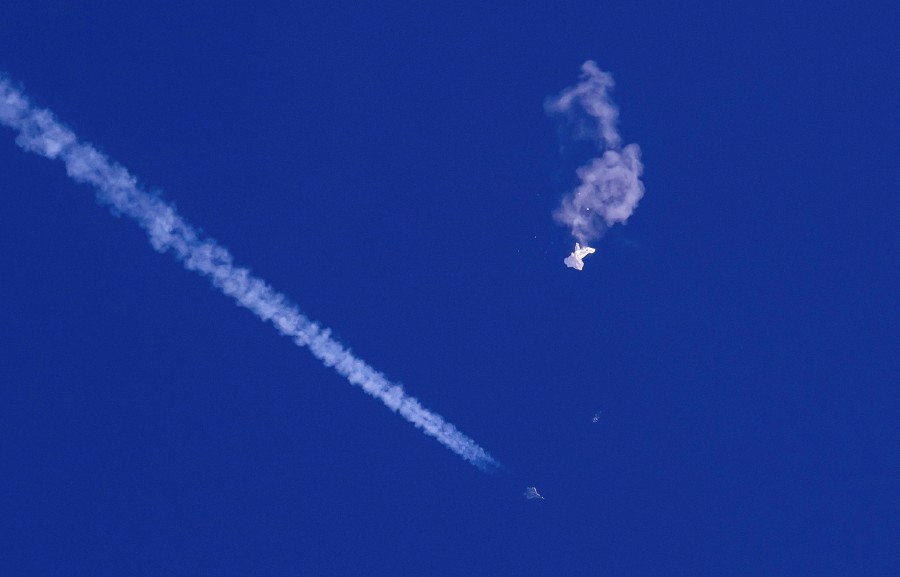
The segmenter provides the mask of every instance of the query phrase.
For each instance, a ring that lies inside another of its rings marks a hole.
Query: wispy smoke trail
[[[616,223],[624,223],[633,212],[644,193],[644,187],[640,180],[643,168],[640,159],[640,148],[634,143],[621,148],[621,138],[617,130],[618,110],[611,101],[608,93],[614,85],[612,77],[599,69],[593,61],[587,61],[582,66],[580,81],[576,86],[567,88],[556,97],[547,100],[546,111],[551,114],[564,116],[571,120],[576,130],[576,137],[594,140],[603,154],[576,170],[580,183],[575,190],[563,198],[560,207],[553,213],[556,221],[569,227],[573,236],[583,245],[603,235],[608,227]]]
[[[189,269],[209,277],[214,286],[265,321],[270,321],[281,334],[291,338],[297,345],[308,347],[324,364],[333,368],[351,383],[358,386],[472,464],[484,470],[494,469],[499,464],[483,449],[440,416],[426,409],[414,398],[405,393],[402,387],[389,381],[380,373],[356,357],[330,336],[330,331],[311,321],[289,300],[244,268],[235,265],[230,253],[212,239],[204,237],[161,198],[141,190],[133,176],[123,167],[111,161],[91,146],[78,141],[74,133],[59,123],[48,110],[33,107],[26,97],[7,78],[0,76],[0,123],[18,131],[17,144],[26,150],[49,158],[62,160],[70,177],[76,181],[89,184],[96,189],[99,201],[110,205],[114,211],[132,218],[146,231],[153,247],[160,252],[170,252]]]

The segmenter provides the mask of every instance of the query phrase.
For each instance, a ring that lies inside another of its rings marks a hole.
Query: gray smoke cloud
[[[561,224],[569,227],[574,238],[583,245],[602,236],[607,228],[617,223],[625,223],[634,211],[645,191],[640,179],[643,169],[640,158],[640,147],[634,143],[621,147],[622,140],[617,128],[618,110],[608,95],[614,84],[611,75],[600,70],[592,60],[583,64],[579,83],[562,91],[558,96],[548,99],[545,107],[548,114],[565,117],[574,126],[576,138],[593,140],[602,154],[576,170],[580,184],[562,199],[560,206],[553,213],[554,219]]]
[[[464,459],[482,470],[491,470],[499,465],[484,449],[437,414],[424,408],[418,400],[354,355],[330,335],[330,331],[307,318],[290,300],[244,268],[235,265],[231,253],[214,240],[204,236],[176,212],[175,208],[157,196],[141,190],[135,178],[125,168],[109,159],[90,145],[79,141],[74,133],[58,122],[48,110],[35,108],[21,91],[14,87],[7,77],[0,75],[0,123],[19,132],[15,142],[25,150],[63,162],[70,177],[77,182],[92,185],[101,203],[110,205],[114,211],[135,221],[145,230],[154,249],[160,252],[169,252],[187,268],[209,278],[215,287],[263,320],[271,323],[279,333],[291,339],[299,346],[309,348],[313,355],[353,384],[359,387]]]

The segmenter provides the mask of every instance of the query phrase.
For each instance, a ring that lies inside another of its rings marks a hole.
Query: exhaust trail
[[[231,254],[214,240],[203,235],[179,215],[173,207],[158,196],[140,189],[135,178],[125,168],[109,159],[90,145],[79,141],[75,134],[57,121],[51,111],[34,107],[27,98],[7,77],[0,75],[0,123],[18,132],[16,143],[23,149],[64,163],[69,176],[77,182],[91,185],[96,191],[99,202],[110,205],[113,212],[133,219],[145,230],[154,249],[162,253],[169,252],[188,269],[209,278],[214,286],[261,319],[272,323],[278,332],[302,347],[308,347],[313,355],[353,384],[358,386],[427,434],[479,469],[490,471],[500,466],[483,448],[437,414],[430,411],[401,387],[355,356],[344,346],[331,337],[328,329],[309,319],[286,296],[277,292],[262,280],[251,275],[248,269],[235,265]]]

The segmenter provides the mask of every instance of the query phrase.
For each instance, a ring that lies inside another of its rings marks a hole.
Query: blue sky
[[[0,10],[0,68],[74,131],[177,206],[178,211],[367,361],[481,445],[505,467],[486,475],[411,426],[167,256],[154,252],[136,224],[97,205],[92,189],[69,180],[61,163],[21,151],[11,130],[0,128],[0,267],[5,270],[0,311],[0,573],[16,575],[895,575],[900,567],[898,335],[900,134],[897,112],[900,9],[893,3],[526,3],[178,3],[91,3],[34,1]],[[576,183],[575,169],[595,152],[569,140],[543,109],[547,98],[574,84],[588,59],[613,75],[622,138],[641,147],[646,194],[628,223],[611,228],[579,273],[561,264],[574,240],[550,215]],[[525,485],[536,485],[546,500],[524,500]]]

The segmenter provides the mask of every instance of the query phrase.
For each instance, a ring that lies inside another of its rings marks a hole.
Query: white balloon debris
[[[582,270],[584,265],[583,260],[584,257],[595,252],[595,249],[587,246],[583,247],[578,243],[576,243],[574,252],[564,259],[564,263],[569,267],[578,270]]]

